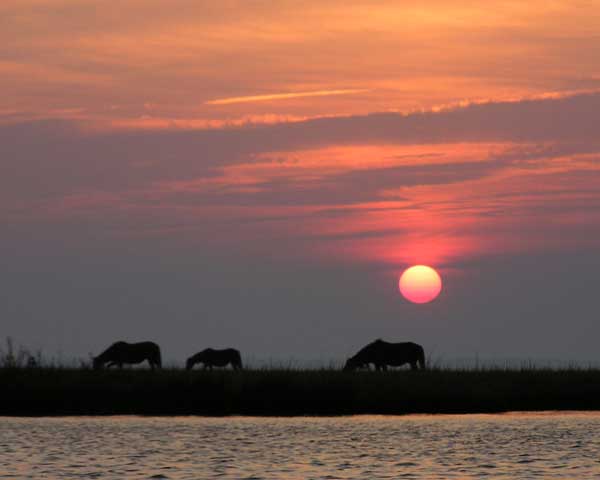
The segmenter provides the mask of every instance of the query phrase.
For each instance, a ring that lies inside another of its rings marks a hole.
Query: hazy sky
[[[421,343],[434,361],[450,363],[462,358],[600,362],[600,318],[598,298],[600,259],[600,1],[436,1],[430,2],[314,1],[2,0],[0,8],[0,335],[52,356],[85,357],[116,340],[157,340],[165,358],[178,361],[205,347],[235,346],[251,361],[327,362],[345,357],[375,338]],[[408,266],[423,263],[437,268],[444,280],[442,295],[429,305],[412,305],[397,293],[398,275]]]

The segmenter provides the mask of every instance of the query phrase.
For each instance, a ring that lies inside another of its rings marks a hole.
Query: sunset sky
[[[375,338],[422,343],[433,361],[448,363],[490,358],[496,361],[600,362],[600,311],[598,300],[600,257],[600,1],[441,1],[422,2],[312,1],[2,0],[0,8],[0,336],[53,356],[85,358],[117,340],[155,340],[166,358],[177,362],[205,347],[236,347],[251,361],[327,362],[341,360]],[[445,286],[434,303],[409,304],[398,292],[398,275],[413,264],[429,264],[440,272]]]

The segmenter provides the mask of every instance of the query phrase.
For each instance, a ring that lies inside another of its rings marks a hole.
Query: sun
[[[427,303],[435,299],[441,291],[442,287],[442,281],[440,275],[431,267],[424,265],[416,265],[405,270],[400,277],[399,282],[399,290],[405,298],[414,303],[420,304]]]

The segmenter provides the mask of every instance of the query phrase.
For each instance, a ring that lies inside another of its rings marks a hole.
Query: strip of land
[[[600,410],[600,369],[545,370],[541,369],[511,370],[444,370],[375,372],[371,371],[345,372],[334,370],[303,370],[185,371],[173,368],[156,371],[134,369],[94,371],[87,369],[38,368],[1,368],[0,373],[0,416],[109,415],[203,415],[208,416],[241,415],[274,416],[437,413],[488,413],[508,411],[573,410]]]

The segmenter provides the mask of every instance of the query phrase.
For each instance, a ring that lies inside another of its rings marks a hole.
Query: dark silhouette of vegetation
[[[93,365],[94,369],[99,369],[104,366],[108,367],[115,366],[122,368],[124,364],[138,364],[147,360],[152,370],[153,368],[161,368],[162,365],[160,347],[155,343],[151,342],[128,343],[123,341],[119,341],[114,343],[102,353],[93,359]]]
[[[96,370],[89,368],[0,368],[0,415],[93,415],[116,414],[167,415],[322,415],[495,412],[522,410],[600,410],[600,369],[513,369],[455,370],[434,368],[416,372],[406,369],[385,372],[365,371],[346,372],[341,370],[201,370],[165,369],[153,372],[148,369]]]
[[[388,365],[397,367],[402,365],[409,364],[413,370],[421,369],[425,369],[425,355],[423,347],[413,342],[391,343],[378,339],[363,348],[356,354],[347,360],[344,370],[349,371],[355,370],[361,368],[368,368],[369,364],[374,364],[376,370],[387,370]]]
[[[20,368],[24,367],[31,368],[35,368],[41,365],[42,361],[42,353],[39,351],[34,354],[29,350],[22,346],[15,348],[14,343],[11,337],[6,337],[6,345],[5,349],[0,348],[0,368]]]
[[[312,370],[290,368],[201,370],[195,371],[173,368],[152,371],[146,368],[108,369],[94,370],[94,362],[80,362],[79,368],[62,366],[57,361],[45,361],[40,353],[33,355],[25,348],[15,349],[9,338],[4,349],[0,347],[0,415],[36,416],[41,415],[258,415],[265,416],[436,413],[489,413],[509,411],[571,410],[600,410],[600,368],[536,368],[530,363],[520,368],[484,368],[460,369],[440,368],[436,363],[426,370],[346,371],[336,368]],[[116,359],[104,358],[100,361],[119,363]]]
[[[234,370],[242,369],[242,364],[240,352],[236,349],[230,348],[220,350],[216,350],[211,348],[207,348],[196,354],[188,358],[186,362],[186,369],[191,370],[195,364],[202,363],[205,369],[212,369],[214,366],[219,367],[224,367],[230,364]]]

